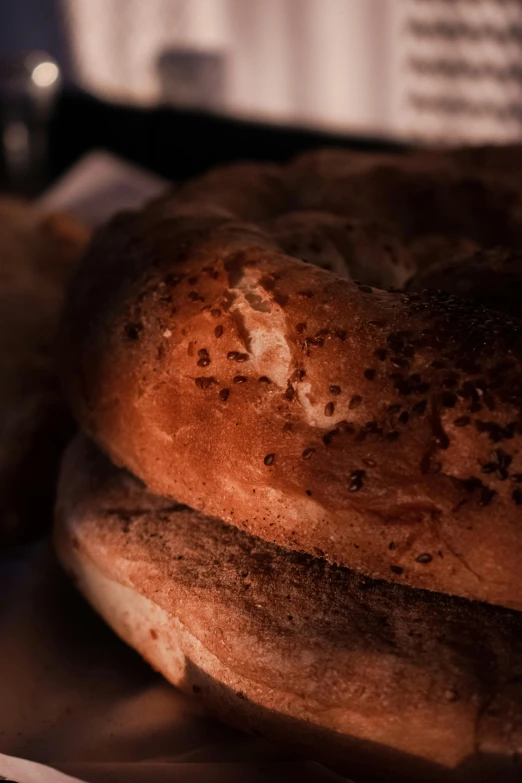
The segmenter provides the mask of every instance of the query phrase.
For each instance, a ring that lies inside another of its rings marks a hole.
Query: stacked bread
[[[64,316],[60,351],[64,388],[83,433],[68,449],[63,465],[57,506],[56,545],[62,561],[88,599],[120,634],[175,684],[197,695],[212,711],[238,726],[280,740],[363,781],[489,781],[501,771],[507,781],[522,779],[522,720],[522,327],[512,289],[519,278],[522,206],[516,151],[498,151],[371,156],[336,150],[308,154],[284,167],[246,163],[221,168],[178,188],[138,212],[119,215],[95,236],[71,288]],[[444,277],[446,291],[425,285]],[[453,264],[453,276],[438,269]]]

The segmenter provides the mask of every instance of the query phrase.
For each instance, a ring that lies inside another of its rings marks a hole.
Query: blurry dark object
[[[48,158],[48,124],[54,108],[61,81],[60,70],[55,60],[44,52],[33,52],[13,59],[0,61],[0,102],[2,137],[2,148],[6,182],[7,187],[12,191],[23,194],[32,194],[40,190],[46,181]]]
[[[53,371],[54,337],[64,289],[77,257],[89,236],[85,228],[67,215],[54,215],[44,218],[36,213],[31,206],[21,201],[4,198],[0,200],[0,381],[0,545],[6,541],[32,537],[50,524],[56,467],[61,450],[70,434],[72,425],[61,401]]]
[[[273,126],[232,119],[197,110],[179,110],[165,107],[157,109],[141,109],[103,102],[80,92],[63,91],[58,98],[56,109],[51,119],[49,135],[51,180],[60,175],[83,155],[94,148],[104,148],[120,156],[171,179],[186,179],[197,175],[220,163],[246,159],[277,162],[284,162],[302,151],[332,146],[371,151],[399,150],[407,147],[381,139],[339,135],[281,126]]]
[[[164,52],[159,58],[157,67],[161,85],[161,94],[162,102],[188,108],[206,108],[217,109],[221,107],[224,99],[225,77],[225,62],[223,54],[187,49],[172,49]]]

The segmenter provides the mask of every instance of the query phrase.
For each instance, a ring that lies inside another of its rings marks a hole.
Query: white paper
[[[74,215],[89,225],[95,227],[104,222],[118,211],[138,208],[147,200],[159,194],[168,187],[168,181],[137,166],[121,159],[103,150],[96,150],[86,155],[49,189],[39,200],[38,205],[41,210],[47,212],[64,210]]]
[[[0,753],[0,773],[2,777],[11,780],[16,781],[16,783],[82,783],[77,779],[63,774],[42,765],[24,760],[11,757]]]

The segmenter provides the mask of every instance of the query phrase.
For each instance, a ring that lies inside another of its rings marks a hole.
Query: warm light
[[[49,87],[55,83],[59,76],[59,68],[55,63],[47,61],[39,64],[32,71],[31,77],[35,85],[42,88]]]

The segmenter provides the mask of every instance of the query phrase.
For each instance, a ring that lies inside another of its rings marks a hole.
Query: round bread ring
[[[218,716],[243,729],[285,742],[362,782],[489,781],[502,771],[506,781],[520,780],[522,743],[522,627],[518,613],[469,601],[370,580],[321,560],[281,549],[171,501],[151,495],[130,474],[115,468],[84,438],[71,444],[63,462],[57,508],[55,538],[60,560],[87,598],[123,639],[127,641],[174,684],[194,694]]]
[[[372,576],[522,609],[521,474],[522,324],[441,292],[403,294],[371,289],[279,253],[276,242],[257,227],[233,221],[197,205],[174,203],[121,216],[103,229],[91,247],[71,289],[62,332],[62,367],[65,390],[83,428],[117,464],[126,466],[151,489],[287,547],[319,555]]]

